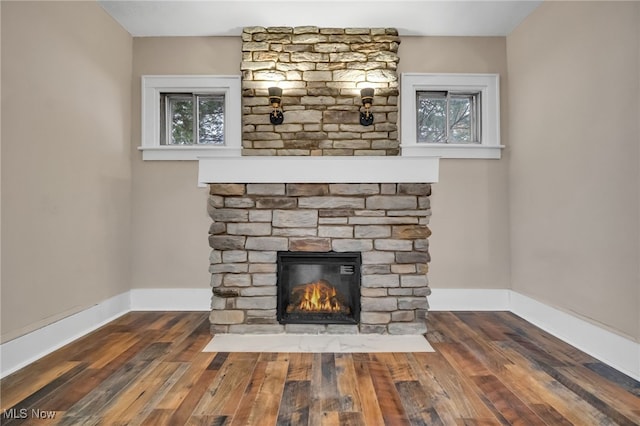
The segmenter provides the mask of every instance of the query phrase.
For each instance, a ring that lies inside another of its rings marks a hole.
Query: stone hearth
[[[271,183],[231,184],[211,184],[208,206],[213,223],[210,228],[211,266],[213,293],[211,319],[212,333],[352,333],[419,334],[426,332],[425,317],[428,307],[426,296],[430,294],[426,273],[429,260],[428,246],[430,206],[429,202],[430,184],[408,183],[368,183],[364,184],[342,183]],[[276,259],[278,251],[362,252],[361,307],[361,321],[359,325],[339,324],[279,324],[276,318]]]

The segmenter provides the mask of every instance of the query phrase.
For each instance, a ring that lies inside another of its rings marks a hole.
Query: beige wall
[[[123,292],[129,288],[130,224],[130,131],[132,38],[94,2],[2,2],[1,31],[2,76],[2,178],[2,288],[1,325],[2,341],[6,341]]]
[[[500,160],[468,160],[444,159],[440,161],[440,182],[433,186],[432,207],[430,249],[432,259],[429,272],[429,281],[432,288],[476,289],[509,288],[509,234],[507,168],[509,159],[507,132],[508,128],[506,39],[501,37],[404,37],[400,46],[399,72],[447,73],[496,73],[500,74],[501,106],[501,143],[507,146]]]
[[[131,150],[133,169],[132,288],[208,288],[210,283],[208,233],[210,219],[206,211],[207,189],[197,187],[197,177],[198,165],[196,161],[143,161],[137,147],[141,145],[140,134],[140,83],[142,75],[155,74],[203,74],[238,75],[241,59],[241,37],[178,37],[174,38],[135,38],[133,45],[133,81]]]
[[[639,38],[640,24],[640,2],[545,2],[506,39],[509,74],[510,137],[511,153],[509,174],[510,190],[512,269],[513,289],[640,341],[640,282],[639,273],[640,193],[639,158],[640,135],[638,123],[640,98]]]

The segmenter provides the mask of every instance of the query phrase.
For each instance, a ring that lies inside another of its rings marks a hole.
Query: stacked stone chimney
[[[399,59],[397,53],[400,41],[397,30],[386,28],[323,28],[306,26],[302,27],[246,27],[242,34],[243,142],[243,155],[399,155],[397,123],[398,113],[398,80],[396,70]],[[284,123],[276,126],[270,124],[268,115],[271,110],[268,97],[268,89],[271,85],[283,88]],[[375,88],[373,107],[374,125],[360,126],[359,111],[362,105],[360,94],[361,88]]]

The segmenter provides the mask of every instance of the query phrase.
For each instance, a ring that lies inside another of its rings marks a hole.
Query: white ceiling
[[[529,14],[540,4],[543,0],[502,0],[494,1],[472,0],[246,0],[181,0],[177,1],[161,0],[98,0],[102,7],[133,36],[240,36],[243,26],[310,26],[343,28],[354,27],[389,27],[398,29],[400,35],[477,36],[503,36],[508,34]]]

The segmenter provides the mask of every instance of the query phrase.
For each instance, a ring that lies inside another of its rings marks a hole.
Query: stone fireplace
[[[325,28],[307,27],[246,27],[242,35],[242,157],[211,157],[199,159],[199,183],[209,185],[208,213],[213,221],[209,230],[211,283],[213,291],[210,319],[212,333],[333,333],[422,334],[426,332],[427,297],[430,293],[427,277],[431,183],[438,181],[438,158],[429,157],[402,157],[398,140],[398,32],[391,28]],[[268,88],[274,86],[283,89],[284,123],[277,125],[270,124]],[[362,126],[359,120],[362,88],[374,88],[372,126]],[[306,307],[320,302],[321,307],[314,313],[303,312]],[[311,303],[306,297],[319,299]]]
[[[210,184],[209,212],[213,222],[210,228],[211,264],[213,295],[211,320],[213,333],[279,333],[283,332],[417,334],[427,331],[424,320],[428,306],[426,297],[430,292],[426,275],[429,261],[428,244],[430,207],[429,200],[431,184],[411,183],[265,183],[244,184]],[[326,253],[328,259],[338,253],[357,252],[362,258],[359,302],[360,322],[320,324],[314,321],[282,324],[277,319],[278,251],[294,253]]]

